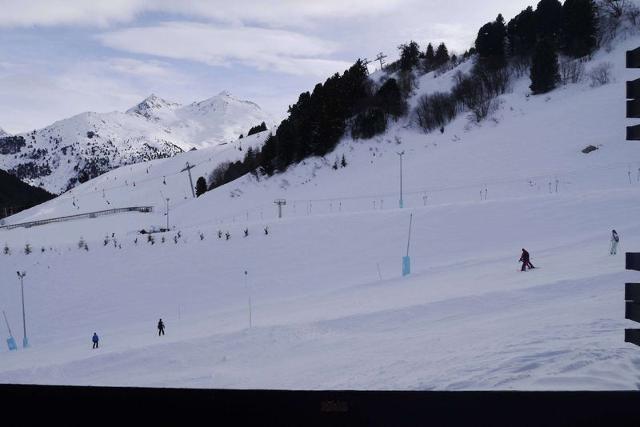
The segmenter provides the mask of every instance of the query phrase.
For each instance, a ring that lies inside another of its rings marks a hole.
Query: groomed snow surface
[[[639,38],[628,38],[609,53],[597,53],[587,67],[612,61],[614,82],[594,89],[587,82],[563,87],[547,95],[526,97],[528,78],[518,80],[493,117],[477,126],[462,115],[441,132],[427,135],[401,121],[384,136],[367,141],[344,140],[326,159],[311,159],[270,180],[245,177],[192,200],[186,175],[179,172],[189,160],[195,177],[206,176],[219,162],[240,159],[249,145],[259,146],[267,135],[259,134],[222,150],[204,149],[170,158],[117,169],[37,207],[8,219],[12,223],[132,205],[154,205],[152,214],[132,213],[0,232],[0,247],[7,243],[12,255],[0,255],[0,299],[18,343],[22,338],[20,291],[16,270],[26,270],[25,295],[30,349],[0,350],[0,383],[15,383],[268,389],[551,390],[639,389],[640,349],[624,342],[624,329],[635,325],[624,319],[624,283],[638,281],[638,273],[624,271],[624,252],[640,249],[640,145],[624,141],[624,80],[632,78],[624,68],[624,51],[639,45]],[[165,224],[165,199],[169,197],[171,233],[156,234],[153,246],[136,230]],[[452,72],[435,78],[430,74],[421,77],[419,94],[449,86]],[[405,254],[410,213],[414,222],[410,246],[412,275],[401,278],[401,258]],[[404,149],[404,209],[398,209],[398,155]],[[520,272],[518,260],[522,247],[530,251],[535,270]],[[614,227],[622,236],[617,256],[609,255],[609,237]],[[275,198],[287,199],[282,220],[276,217]],[[101,337],[100,349],[92,350],[90,338],[95,330]],[[348,166],[335,170],[330,166],[344,153]],[[155,324],[163,318],[167,335],[158,338]],[[600,149],[587,155],[579,151],[590,143]],[[22,254],[26,242],[33,246],[33,254]],[[82,236],[90,250],[77,249]],[[232,234],[229,240],[217,236],[218,230]]]

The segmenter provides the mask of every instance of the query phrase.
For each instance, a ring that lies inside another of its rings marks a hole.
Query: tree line
[[[318,83],[311,92],[302,93],[295,104],[289,106],[288,115],[268,137],[261,149],[248,148],[243,161],[221,163],[210,175],[208,190],[218,187],[249,173],[268,176],[285,171],[287,167],[312,156],[323,156],[332,151],[348,130],[353,138],[367,139],[384,132],[390,121],[408,114],[407,100],[415,87],[415,74],[451,69],[461,61],[474,57],[476,61],[470,73],[464,74],[459,71],[454,75],[454,86],[450,92],[431,93],[420,98],[413,114],[418,124],[426,131],[441,130],[462,111],[469,111],[475,120],[481,121],[496,107],[496,98],[508,90],[513,73],[529,73],[532,94],[545,93],[555,88],[565,74],[579,74],[579,70],[561,70],[558,61],[558,53],[570,58],[583,58],[591,55],[602,39],[603,26],[610,27],[612,22],[625,16],[634,21],[640,17],[640,13],[634,5],[626,0],[556,0],[540,0],[535,9],[529,6],[507,22],[500,13],[496,19],[483,25],[478,31],[474,46],[459,56],[451,55],[446,45],[429,43],[423,52],[415,40],[399,46],[400,59],[384,67],[387,78],[378,88],[370,81],[365,64],[360,59],[341,75],[337,73],[322,83]]]

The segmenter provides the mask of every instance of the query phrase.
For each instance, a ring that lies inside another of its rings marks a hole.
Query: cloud
[[[243,0],[239,1],[217,0],[91,0],[3,0],[0,27],[15,27],[73,25],[78,26],[106,26],[116,23],[130,22],[144,13],[169,13],[192,18],[211,19],[227,22],[242,22],[247,21],[269,25],[286,26],[308,25],[313,18],[343,18],[378,15],[391,11],[407,0],[277,0],[272,0],[267,3],[263,0]]]
[[[129,21],[144,10],[144,2],[139,0],[97,0],[93,1],[75,0],[2,0],[2,17],[0,21],[0,27],[23,27],[38,26],[75,25],[91,26],[93,25],[106,26],[114,22],[122,22]]]
[[[165,77],[163,78],[175,77],[175,72],[169,69],[167,64],[159,61],[145,61],[129,58],[111,58],[101,62],[98,64],[104,66],[115,72],[128,75],[144,77]]]
[[[153,26],[128,28],[98,35],[98,39],[107,47],[137,54],[143,54],[175,59],[196,61],[215,66],[227,66],[238,63],[259,69],[301,75],[313,75],[322,77],[345,70],[349,64],[345,61],[328,58],[339,49],[336,44],[322,39],[286,30],[239,26],[222,27],[190,22],[166,22]]]

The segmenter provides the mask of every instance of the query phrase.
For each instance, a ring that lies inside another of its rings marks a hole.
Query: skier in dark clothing
[[[528,252],[523,248],[522,250],[522,254],[518,262],[522,262],[522,266],[521,271],[526,271],[527,266],[530,269],[535,268],[530,261],[530,256]]]
[[[164,330],[165,326],[162,320],[163,319],[160,319],[157,326],[158,330],[159,337],[160,336],[165,334]]]
[[[611,245],[610,251],[610,255],[616,255],[617,253],[617,247],[619,243],[619,236],[616,230],[612,230]]]
[[[92,339],[93,345],[93,349],[95,349],[99,347],[99,338],[97,334],[97,333],[94,332]]]

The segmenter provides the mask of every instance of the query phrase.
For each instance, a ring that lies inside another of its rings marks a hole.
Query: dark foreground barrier
[[[436,426],[453,425],[478,426],[553,426],[557,425],[596,426],[640,426],[640,392],[412,392],[290,391],[167,389],[12,385],[0,385],[0,395],[4,425],[156,425],[160,426],[217,425],[375,425],[401,426],[408,425]]]

